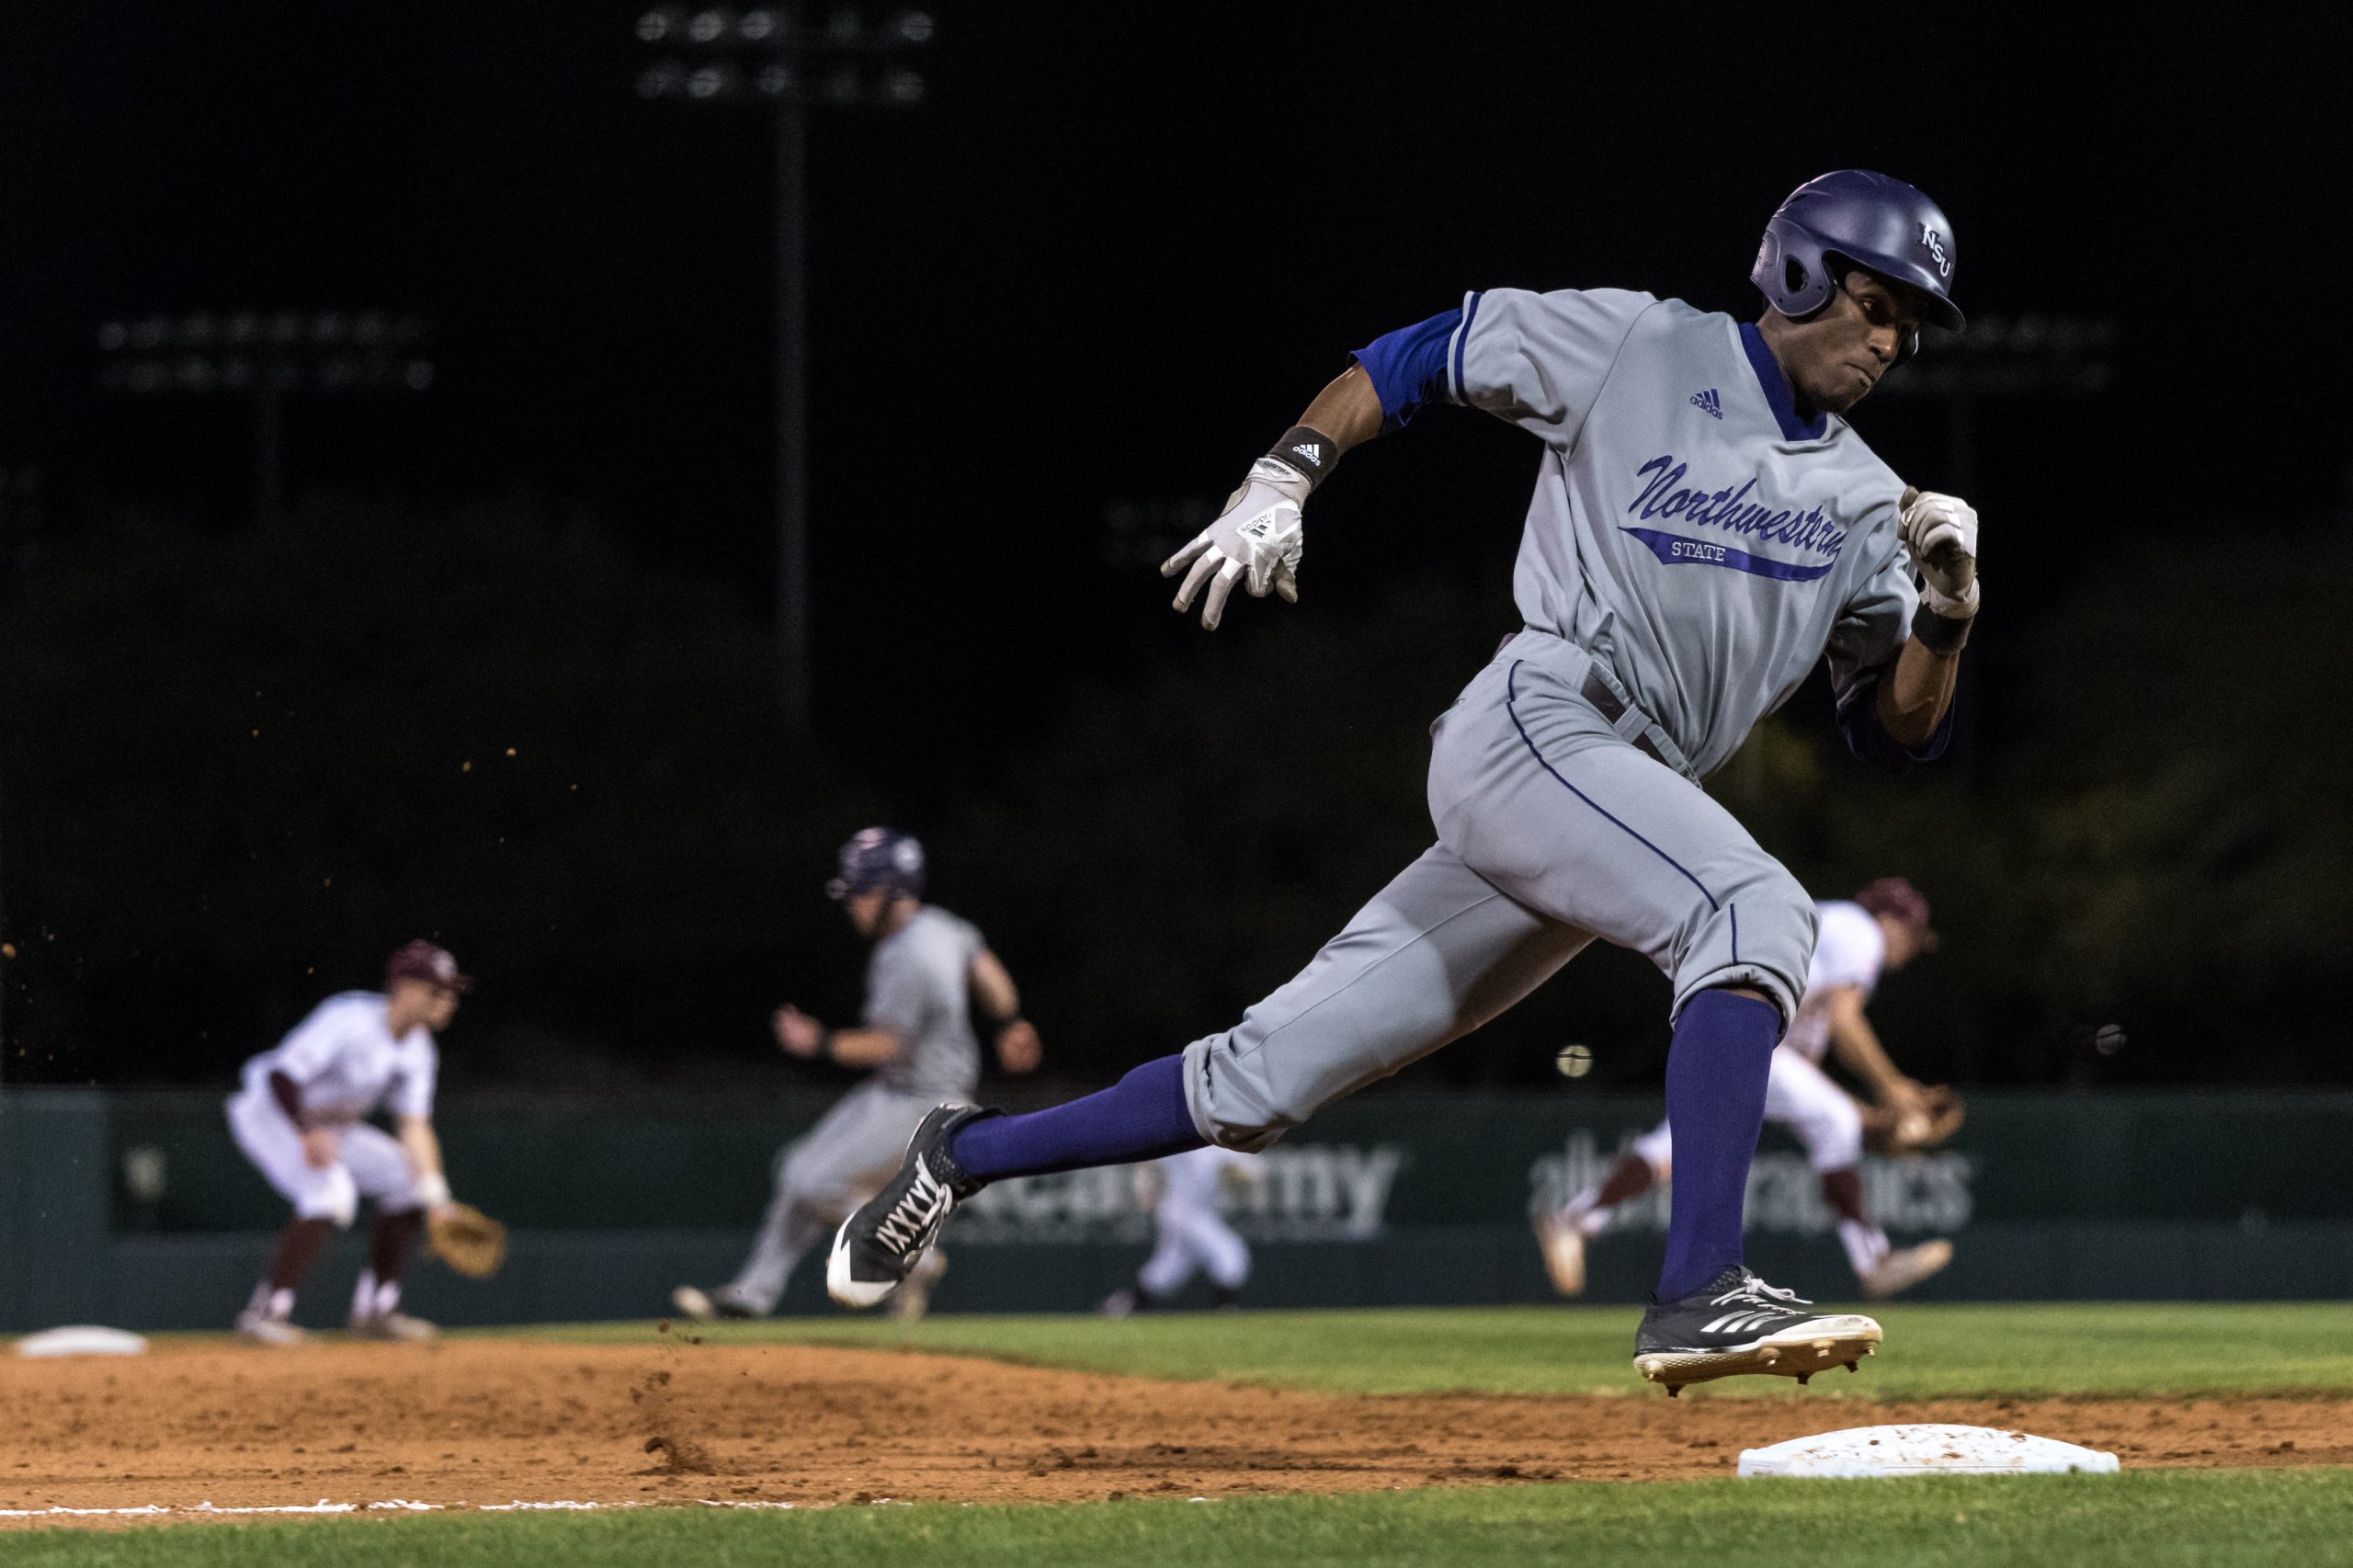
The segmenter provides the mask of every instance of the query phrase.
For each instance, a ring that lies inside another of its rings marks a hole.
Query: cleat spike
[[[1796,1382],[1802,1387],[1810,1383],[1812,1373],[1802,1373],[1797,1376]]]
[[[1683,1385],[1677,1384],[1665,1384],[1668,1398],[1678,1398]]]
[[[1859,1362],[1850,1360],[1845,1363],[1846,1369],[1851,1373],[1859,1372]]]

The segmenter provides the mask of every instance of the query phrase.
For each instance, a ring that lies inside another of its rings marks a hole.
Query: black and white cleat
[[[945,1104],[929,1112],[911,1138],[901,1168],[872,1199],[854,1211],[838,1229],[828,1258],[827,1285],[831,1299],[847,1307],[866,1308],[878,1305],[900,1288],[931,1248],[955,1203],[986,1185],[963,1174],[948,1152],[952,1134],[966,1122],[996,1112]]]
[[[1671,1397],[1688,1384],[1740,1375],[1791,1376],[1805,1384],[1813,1373],[1839,1364],[1853,1371],[1861,1357],[1875,1354],[1884,1333],[1875,1319],[1850,1313],[1816,1313],[1804,1310],[1812,1304],[1789,1290],[1770,1286],[1743,1267],[1732,1267],[1698,1292],[1673,1302],[1654,1302],[1638,1330],[1634,1367],[1643,1378],[1665,1386]]]

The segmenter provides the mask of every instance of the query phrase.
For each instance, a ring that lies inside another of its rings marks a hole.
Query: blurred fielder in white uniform
[[[291,1321],[296,1288],[335,1231],[351,1226],[362,1199],[375,1202],[368,1266],[359,1277],[347,1322],[353,1335],[374,1339],[421,1340],[433,1337],[433,1325],[398,1311],[402,1271],[432,1211],[452,1201],[431,1117],[438,1071],[435,1033],[448,1027],[470,982],[449,952],[421,939],[404,946],[388,961],[386,992],[344,992],[323,1002],[277,1046],[245,1063],[240,1090],[227,1101],[227,1119],[239,1149],[293,1209],[267,1269],[235,1324],[248,1343],[280,1347],[302,1344],[305,1334]],[[369,1123],[381,1110],[391,1111],[397,1135]]]
[[[1859,1166],[1863,1150],[1864,1111],[1819,1065],[1827,1051],[1867,1084],[1880,1107],[1900,1117],[1921,1112],[1930,1092],[1893,1066],[1864,1011],[1882,972],[1897,970],[1937,945],[1925,898],[1903,878],[1883,878],[1848,901],[1818,903],[1819,930],[1801,1005],[1770,1062],[1765,1117],[1791,1130],[1821,1177],[1823,1196],[1836,1217],[1838,1234],[1866,1298],[1883,1300],[1938,1272],[1951,1260],[1952,1245],[1943,1238],[1896,1250],[1865,1210]],[[1605,1230],[1615,1207],[1669,1179],[1672,1164],[1671,1129],[1664,1122],[1634,1142],[1612,1170],[1555,1213],[1540,1215],[1535,1223],[1552,1280],[1561,1294],[1579,1295],[1586,1286],[1586,1244]]]
[[[1208,1274],[1213,1308],[1234,1310],[1250,1272],[1249,1246],[1224,1219],[1220,1199],[1228,1185],[1256,1181],[1261,1174],[1258,1156],[1210,1144],[1137,1167],[1140,1180],[1158,1183],[1154,1203],[1155,1247],[1131,1285],[1111,1294],[1101,1306],[1106,1314],[1121,1318],[1162,1303],[1180,1291],[1197,1271]]]

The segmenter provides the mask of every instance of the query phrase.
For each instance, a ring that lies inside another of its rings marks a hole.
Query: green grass
[[[280,1564],[343,1568],[496,1568],[767,1564],[1068,1568],[1184,1564],[1188,1568],[1387,1568],[1391,1565],[1574,1564],[1574,1568],[1653,1568],[1705,1555],[1745,1568],[1919,1568],[2012,1563],[2093,1568],[2317,1565],[2352,1562],[2353,1470],[2141,1473],[2118,1477],[1954,1478],[1859,1482],[1714,1481],[1636,1487],[1594,1483],[1188,1504],[1158,1501],[1024,1507],[920,1506],[751,1515],[686,1509],[605,1516],[460,1517],[0,1535],[0,1556],[14,1568],[238,1568]]]
[[[809,1343],[971,1354],[1054,1366],[1175,1379],[1244,1381],[1341,1392],[1650,1392],[1630,1369],[1633,1313],[1625,1308],[1428,1309],[1173,1315],[1115,1321],[1082,1316],[946,1316],[906,1328],[885,1320],[840,1318],[700,1325],[706,1344]],[[1880,1310],[1890,1340],[1859,1375],[1817,1380],[1812,1392],[1893,1399],[1957,1396],[2138,1395],[2353,1390],[2353,1304],[2097,1304],[1894,1306]],[[567,1340],[654,1341],[650,1324],[568,1325],[516,1332]],[[1781,1379],[1740,1379],[1714,1386],[1726,1394],[1787,1393]]]

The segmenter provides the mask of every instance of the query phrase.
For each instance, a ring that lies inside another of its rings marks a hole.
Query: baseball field
[[[1629,1372],[1624,1308],[937,1319],[914,1327],[835,1318],[694,1327],[641,1322],[453,1335],[430,1347],[319,1342],[296,1352],[256,1352],[216,1336],[164,1337],[141,1359],[0,1362],[0,1415],[12,1439],[0,1468],[0,1561],[10,1564],[373,1563],[1655,1563],[1677,1552],[1723,1551],[1747,1567],[2010,1562],[2114,1564],[2353,1562],[2353,1306],[2336,1304],[1927,1306],[1888,1309],[1889,1349],[1853,1376],[1730,1381],[1668,1400]],[[2118,1453],[2122,1475],[1836,1482],[1735,1479],[1740,1450],[1813,1432],[1895,1421],[1950,1421],[2020,1429]]]

